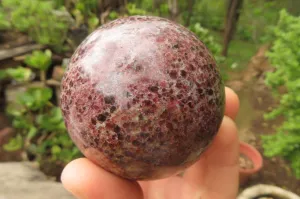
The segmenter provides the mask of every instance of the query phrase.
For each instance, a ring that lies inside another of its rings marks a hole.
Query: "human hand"
[[[237,96],[230,88],[225,88],[226,96],[225,115],[218,133],[214,139],[210,147],[201,155],[200,160],[185,171],[183,177],[173,176],[165,179],[152,181],[130,181],[119,177],[101,168],[85,158],[81,158],[73,161],[66,166],[61,177],[64,187],[79,199],[158,199],[235,199],[238,189],[238,155],[239,157],[238,144],[239,144],[236,126],[233,120],[236,116],[239,108],[239,101]]]

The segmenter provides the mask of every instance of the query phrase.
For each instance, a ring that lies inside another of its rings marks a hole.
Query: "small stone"
[[[73,196],[64,189],[61,183],[55,182],[47,179],[45,175],[34,166],[30,163],[24,162],[15,162],[11,163],[0,163],[0,199],[14,199],[18,198],[27,199],[55,199],[53,198],[62,199],[75,199],[75,197]]]

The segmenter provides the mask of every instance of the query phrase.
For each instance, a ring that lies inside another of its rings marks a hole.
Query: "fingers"
[[[61,180],[65,188],[75,196],[80,199],[123,199],[126,195],[126,198],[137,199],[142,199],[143,195],[140,186],[135,182],[120,178],[108,172],[88,160],[89,159],[82,158],[73,161],[66,166],[62,174]]]
[[[196,186],[194,186],[185,181],[183,178],[177,176],[169,179],[168,183],[166,183],[165,188],[165,199],[197,199],[201,198],[201,194]]]
[[[225,115],[229,116],[224,118],[219,133],[215,138],[210,148],[204,153],[199,161],[185,172],[184,179],[186,180],[194,186],[195,185],[203,187],[202,194],[217,193],[224,193],[221,189],[226,188],[227,194],[230,198],[234,198],[232,194],[235,193],[237,186],[238,169],[237,167],[238,147],[237,131],[233,122],[230,118],[234,119],[237,114],[239,106],[239,101],[237,96],[230,88],[225,88],[226,96]],[[138,183],[126,180],[116,176],[108,172],[94,164],[85,158],[81,158],[73,161],[67,165],[62,174],[62,181],[65,188],[78,198],[81,199],[107,199],[121,199],[125,197],[133,199],[143,199],[143,194],[141,188]],[[218,198],[211,195],[207,198]],[[183,182],[180,181],[173,181],[179,184]],[[147,187],[146,191],[151,189],[151,187]]]
[[[177,176],[173,176],[173,177],[153,181],[152,180],[150,184],[149,181],[142,181],[138,183],[142,186],[142,187],[144,191],[144,198],[147,199],[199,199],[201,195],[197,187],[192,185],[188,183],[182,178]]]
[[[237,94],[231,89],[227,87],[225,87],[225,115],[226,115],[232,119],[236,119],[235,118],[237,115],[239,107],[239,100]]]
[[[211,146],[204,154],[205,157],[206,155],[206,160],[213,165],[210,166],[215,167],[213,166],[219,167],[223,166],[225,167],[230,166],[237,163],[238,145],[239,140],[238,139],[237,127],[232,119],[226,116],[225,116],[223,120],[220,128],[218,133],[214,139]]]
[[[165,195],[164,197],[165,191],[165,184],[168,182],[169,178],[165,178],[165,179],[151,181],[139,181],[139,183],[143,190],[144,195],[144,199],[165,199]]]
[[[200,187],[203,198],[216,198],[214,199],[223,198],[235,198],[237,192],[238,186],[238,139],[237,130],[234,122],[229,117],[225,116],[219,131],[208,150],[201,156],[200,160],[185,172],[184,179],[190,183],[196,185]],[[218,193],[222,193],[223,197],[218,197]]]

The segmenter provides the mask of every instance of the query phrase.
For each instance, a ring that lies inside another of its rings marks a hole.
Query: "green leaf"
[[[31,126],[27,134],[26,138],[29,140],[30,140],[37,135],[38,130],[37,129],[35,126]]]
[[[99,24],[100,21],[99,21],[98,17],[97,17],[94,15],[90,16],[88,19],[88,23],[89,31],[91,32],[96,29]]]
[[[215,40],[213,36],[211,36],[211,34],[209,30],[203,27],[202,27],[200,23],[195,23],[189,27],[190,30],[196,34],[199,39],[203,42],[212,53],[215,57],[218,62],[219,62],[222,60],[224,60],[224,57],[220,56],[221,48],[221,47]]]
[[[30,69],[19,66],[20,67],[14,68],[10,68],[6,69],[6,75],[11,78],[18,82],[26,82],[30,80],[32,75],[32,71]]]
[[[163,16],[165,16],[169,14],[169,5],[166,3],[162,3],[161,5],[160,3],[160,8],[159,9]]]
[[[289,155],[287,158],[291,163],[291,166],[294,171],[297,178],[300,179],[300,157],[299,159],[300,155],[300,147],[298,144],[298,147],[290,154]]]
[[[44,114],[38,116],[36,122],[39,124],[40,128],[50,132],[55,131],[65,131],[66,129],[64,123],[64,122],[60,108],[56,107],[53,107],[48,113]]]
[[[108,18],[111,20],[114,20],[118,18],[119,16],[117,12],[115,11],[111,11],[109,14]]]
[[[11,24],[4,12],[4,11],[0,6],[0,30],[6,30],[11,28]]]
[[[86,11],[85,10],[85,6],[83,2],[78,2],[76,5],[76,9],[77,9],[82,12]]]
[[[2,6],[5,8],[13,8],[20,5],[20,4],[19,0],[2,0]]]
[[[75,4],[75,8],[79,10],[83,15],[87,16],[92,13],[96,13],[96,10],[98,1],[96,0],[80,0]]]
[[[145,10],[137,8],[136,4],[132,3],[128,3],[126,6],[127,11],[129,15],[146,15],[147,12]]]
[[[52,52],[49,50],[45,50],[45,52],[39,51],[35,51],[30,55],[25,58],[24,62],[28,65],[34,68],[45,71],[46,70],[48,69],[52,62],[51,57],[52,59]]]
[[[29,117],[25,115],[23,116],[15,117],[13,120],[12,124],[13,126],[14,127],[18,129],[28,129],[33,125],[30,117]]]
[[[3,149],[7,151],[16,151],[22,148],[23,139],[22,139],[21,135],[18,134],[16,137],[10,139],[8,143],[4,145],[3,144]]]
[[[24,114],[26,111],[23,106],[17,103],[11,103],[7,105],[6,109],[6,113],[11,116],[18,117]]]
[[[51,89],[47,87],[41,88],[35,87],[37,88],[30,88],[24,93],[19,96],[19,99],[20,103],[31,110],[35,111],[42,108],[48,103],[52,96],[52,91]]]
[[[6,70],[2,69],[1,71],[0,69],[0,80],[6,79],[8,76]]]
[[[60,134],[58,137],[58,143],[64,147],[64,148],[68,148],[74,146],[74,145],[71,139],[68,135],[67,133],[63,133],[65,134]]]
[[[53,145],[55,146],[52,146],[51,151],[52,154],[59,154],[60,153],[62,149],[57,145]]]

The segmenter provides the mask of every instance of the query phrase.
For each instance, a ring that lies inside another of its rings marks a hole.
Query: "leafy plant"
[[[91,32],[95,30],[98,26],[100,23],[100,21],[98,17],[98,9],[97,11],[98,5],[98,0],[74,0],[73,3],[73,7],[74,7],[71,11],[71,12],[75,19],[77,29],[78,28],[83,26],[87,26],[88,27],[88,31]]]
[[[9,20],[7,18],[2,8],[0,6],[0,30],[7,30],[11,28],[11,24]]]
[[[10,78],[11,79],[15,80],[15,81],[20,83],[22,82],[26,82],[30,80],[33,74],[31,70],[30,69],[19,66],[16,68],[11,68],[0,70],[0,79]]]
[[[136,7],[143,8],[145,10],[154,12],[153,11],[153,4],[154,4],[153,0],[136,0],[135,2],[134,0],[134,5],[135,3]]]
[[[119,14],[115,11],[111,11],[109,14],[108,18],[111,20],[114,20],[118,18],[119,16]]]
[[[47,70],[50,66],[52,62],[51,57],[52,59],[52,52],[49,50],[45,50],[45,52],[39,51],[32,51],[34,52],[30,55],[26,56],[25,60],[24,61],[27,65],[35,69],[38,69],[40,72],[40,79],[44,84],[46,80],[46,72]]]
[[[63,160],[64,162],[68,162],[70,161],[79,154],[79,150],[76,148],[66,132],[66,130],[63,119],[61,111],[58,107],[53,107],[48,113],[39,115],[38,116],[36,121],[40,128],[47,132],[57,132],[54,137],[51,138],[51,142],[49,141],[44,142],[39,146],[35,146],[37,147],[37,151],[42,152],[46,152],[48,148],[49,149],[51,150],[53,160]]]
[[[6,79],[8,75],[7,76],[6,70],[2,70],[4,69],[0,70],[0,80]]]
[[[18,135],[10,140],[10,142],[4,145],[3,144],[3,149],[7,151],[16,151],[22,148],[22,139],[21,135],[18,134]]]
[[[52,63],[52,52],[49,50],[45,50],[44,52],[42,51],[35,51],[30,55],[26,56],[24,63],[34,69],[38,69],[40,71],[40,75],[41,81],[45,82],[46,78],[46,72],[51,65]],[[33,71],[31,69],[20,66],[19,66],[15,68],[9,68],[1,70],[0,71],[0,79],[4,79],[9,78],[19,83],[26,82],[30,81],[34,75]]]
[[[215,1],[207,0],[203,0],[199,1],[195,1],[195,4],[193,9],[194,11],[193,15],[191,19],[191,23],[194,24],[199,23],[203,26],[210,29],[217,30],[222,30],[224,26],[224,21],[226,9],[226,1],[222,0],[213,0]]]
[[[97,28],[100,22],[97,16],[93,14],[94,15],[90,15],[89,19],[88,17],[88,22],[89,32],[91,32]]]
[[[29,88],[26,92],[19,96],[19,103],[24,106],[28,109],[34,111],[38,110],[44,107],[52,97],[52,91],[50,88],[44,87],[46,88]]]
[[[97,7],[98,0],[75,0],[75,8],[79,10],[84,16],[90,16],[92,14],[97,14],[97,9],[98,5]]]
[[[262,137],[264,150],[265,155],[269,157],[280,155],[290,161],[292,169],[294,170],[296,176],[300,179],[300,100],[300,56],[299,52],[300,46],[300,17],[293,17],[284,10],[280,11],[280,19],[278,24],[275,29],[276,40],[274,42],[272,49],[268,54],[268,56],[272,64],[275,68],[275,71],[267,74],[266,79],[266,84],[273,89],[275,95],[279,100],[280,104],[269,113],[265,115],[266,119],[273,119],[282,116],[284,120],[280,127],[276,129],[276,134]],[[284,87],[287,91],[282,94],[278,92],[278,87]]]
[[[216,59],[219,63],[223,61],[224,59],[224,58],[220,56],[221,48],[221,46],[215,41],[214,37],[213,37],[208,29],[204,28],[199,24],[201,23],[197,23],[189,27],[190,30],[196,34],[201,41],[205,44],[215,57]]]
[[[275,25],[279,18],[279,14],[277,10],[281,7],[280,3],[273,1],[269,1],[267,2],[263,0],[253,1],[249,0],[245,0],[244,3],[242,13],[239,20],[239,24],[237,28],[237,33],[239,37],[245,40],[251,40],[256,43],[260,42],[263,36],[268,33],[269,27]]]
[[[168,16],[169,14],[169,5],[166,3],[162,3],[161,5],[160,3],[159,10],[160,16]]]
[[[127,11],[129,8],[129,15],[143,15],[149,13],[152,15],[154,15],[164,17],[168,17],[169,15],[169,6],[167,2],[167,1],[148,0],[135,0],[133,4],[133,2],[128,4],[127,7]],[[182,0],[179,1],[182,2]]]
[[[24,62],[31,67],[37,69],[44,71],[48,69],[52,62],[51,57],[52,59],[52,54],[50,50],[45,50],[45,52],[39,51],[32,51],[34,52],[30,55],[26,56]]]
[[[130,16],[135,15],[146,15],[147,13],[147,11],[143,9],[139,8],[137,8],[136,4],[132,3],[128,3],[126,6],[127,11]]]
[[[48,112],[47,113],[38,115],[36,122],[41,126],[40,127],[48,131],[52,131],[56,130],[65,131],[65,127],[61,111],[60,110],[58,107],[54,107]]]
[[[56,8],[60,8],[64,6],[65,4],[65,0],[53,0],[55,7]]]
[[[13,27],[22,32],[26,32],[36,41],[42,44],[52,46],[56,50],[63,50],[63,44],[66,40],[67,34],[68,29],[72,22],[70,15],[62,8],[58,10],[54,9],[54,3],[50,1],[36,0],[24,0],[20,1],[12,0],[3,0],[2,3],[3,8],[7,11],[7,13],[10,17],[11,22]]]
[[[28,89],[23,93],[21,93],[16,101],[8,106],[6,110],[8,115],[12,116],[12,122],[13,126],[17,131],[17,136],[11,139],[4,147],[5,150],[12,151],[22,149],[31,154],[35,155],[36,159],[40,161],[48,157],[52,161],[60,161],[66,163],[76,157],[80,156],[80,152],[75,146],[69,137],[66,130],[60,108],[53,105],[50,101],[52,97],[52,90],[47,87],[33,87]]]
[[[38,82],[30,82],[33,71],[27,68],[21,66],[16,68],[11,68],[0,71],[2,78],[11,78],[17,81],[22,82],[27,81],[25,86],[20,85],[22,84],[17,85],[24,87],[24,91],[19,93],[17,97],[6,106],[6,112],[12,121],[12,125],[16,130],[16,136],[12,138],[8,143],[3,146],[4,150],[11,151],[20,150],[25,152],[24,154],[29,155],[39,162],[46,161],[54,163],[66,163],[76,157],[80,156],[80,152],[69,137],[66,129],[60,108],[53,104],[53,90],[45,84],[35,84]],[[27,65],[37,70],[41,73],[45,73],[51,64],[51,51],[47,50],[45,51],[35,51],[30,55],[26,57],[25,62]]]

